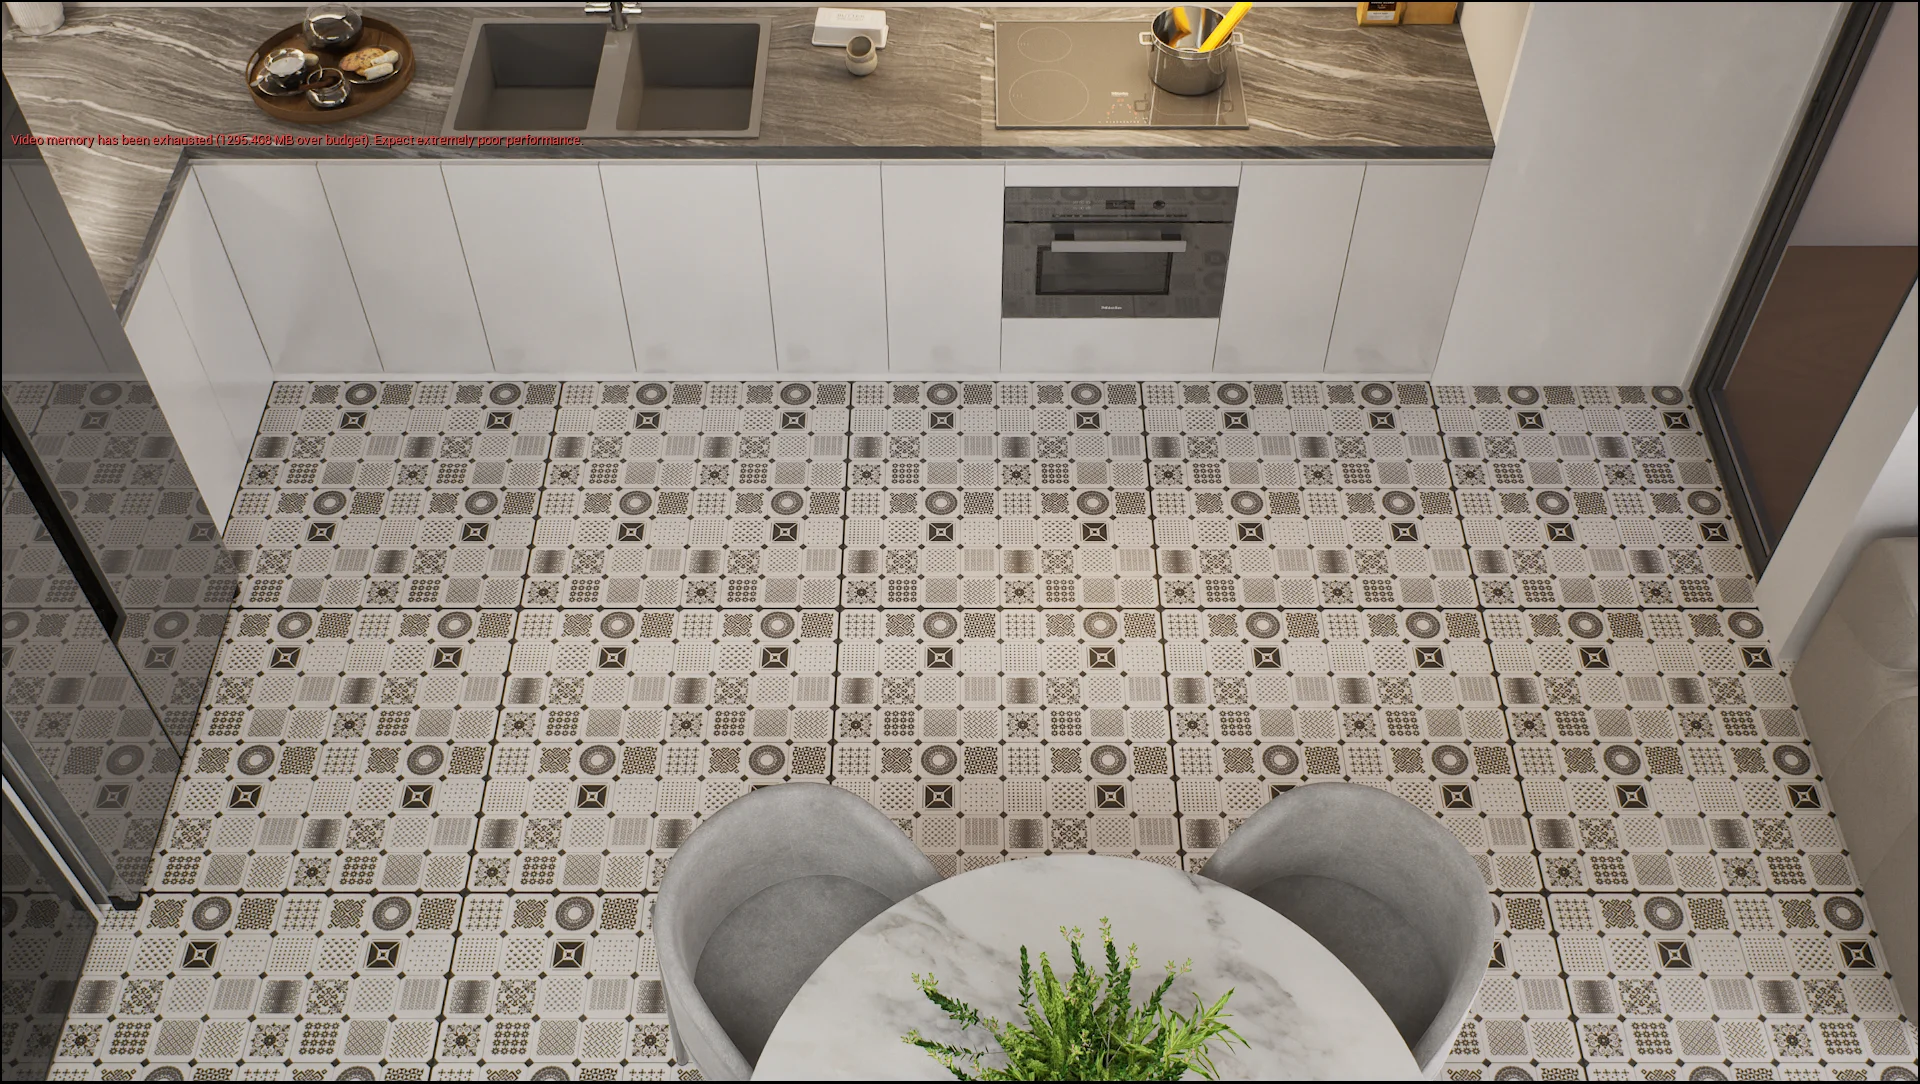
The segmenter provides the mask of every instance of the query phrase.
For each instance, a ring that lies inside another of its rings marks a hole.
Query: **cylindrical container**
[[[1150,75],[1155,85],[1171,93],[1192,96],[1206,95],[1218,90],[1226,80],[1228,61],[1240,42],[1237,31],[1214,50],[1202,51],[1200,46],[1224,18],[1224,13],[1199,5],[1180,5],[1162,11],[1153,21],[1151,32],[1140,35],[1142,42],[1150,46]]]
[[[25,35],[36,36],[47,34],[60,28],[64,21],[63,3],[38,3],[10,2],[5,5],[12,18],[16,30]]]
[[[865,35],[855,35],[848,40],[845,47],[847,71],[856,76],[866,76],[877,70],[878,58],[877,50],[871,38]]]
[[[309,6],[302,24],[303,36],[311,48],[344,51],[350,49],[358,39],[363,29],[363,18],[353,7],[342,3],[321,3]]]

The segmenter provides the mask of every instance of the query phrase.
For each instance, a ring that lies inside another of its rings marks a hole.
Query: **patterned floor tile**
[[[156,887],[312,891],[385,888],[455,889],[464,885],[503,687],[514,614],[510,611],[310,611],[244,612],[216,662],[211,703],[180,780],[171,823],[157,859]]]
[[[1785,679],[1747,602],[1750,584],[1692,411],[1667,388],[1433,388],[1420,384],[818,382],[281,385],[246,485],[249,592],[222,645],[141,912],[111,918],[80,986],[85,1006],[57,1036],[61,1079],[183,1076],[654,1079],[698,1074],[673,1063],[647,915],[667,864],[703,818],[752,788],[800,779],[839,785],[886,812],[947,875],[1042,853],[1106,853],[1197,869],[1245,817],[1288,788],[1341,778],[1398,793],[1443,821],[1481,865],[1499,930],[1475,1007],[1446,1063],[1451,1079],[1899,1078],[1915,1069],[1915,1044]],[[515,496],[516,568],[433,573],[376,553],[431,548],[389,524],[496,516],[461,504],[473,493]],[[317,519],[352,527],[361,558],[294,553]],[[359,955],[384,939],[402,943],[391,977]],[[211,969],[174,960],[194,940],[217,944]],[[337,491],[346,510],[315,517],[320,492]],[[431,1008],[373,1012],[371,997]],[[389,938],[393,899],[414,909]]]
[[[1463,1025],[1446,1062],[1448,1079],[1518,1079],[1581,1080],[1577,1035],[1569,1014],[1569,1003],[1547,897],[1537,894],[1502,893],[1493,897],[1497,933],[1485,975],[1469,1019]]]
[[[95,938],[86,978],[78,985],[63,1046],[63,1058],[99,1058],[103,1070],[129,1069],[143,1079],[164,1079],[168,1074],[149,1075],[153,1066],[171,1066],[186,1074],[217,1063],[284,1064],[287,1058],[339,1060],[339,1067],[425,1060],[434,1050],[461,905],[460,896],[404,893],[318,895],[159,893],[148,896],[138,910],[113,914]]]
[[[519,600],[533,536],[533,517],[553,432],[555,383],[278,384],[271,395],[225,538],[244,559],[240,607],[440,606],[515,605]]]
[[[1435,813],[1478,858],[1490,889],[1539,890],[1540,880],[1531,852],[1507,734],[1479,615],[1470,611],[1168,611],[1162,614],[1185,853],[1196,870],[1237,824],[1277,795],[1300,785],[1335,779],[1376,786]]]
[[[524,602],[528,607],[609,606],[824,606],[837,602],[847,442],[847,385],[831,383],[587,383],[567,384],[541,505],[540,525]]]
[[[847,551],[843,602],[847,607],[947,606],[990,607],[1155,606],[1139,387],[1131,383],[968,383],[855,383],[848,475]]]
[[[614,1079],[622,1060],[665,1068],[667,1046],[664,997],[652,939],[644,934],[650,900],[639,895],[591,891],[577,894],[519,893],[470,896],[462,917],[439,1044],[437,1077],[496,1080],[508,1068],[524,1079]],[[587,1075],[583,1063],[594,1063],[603,1075]],[[565,1068],[564,1076],[553,1076],[549,1065]]]
[[[1519,766],[1549,889],[1803,890],[1852,886],[1855,878],[1782,672],[1773,666],[1758,619],[1749,613],[1646,611],[1488,611],[1494,661],[1510,711]]]
[[[1429,388],[1424,384],[1218,383],[1148,383],[1144,389],[1162,603],[1171,607],[1234,605],[1473,607],[1475,597]]]
[[[1112,853],[1175,864],[1177,850],[1158,612],[1151,610],[1024,611],[1020,610],[845,611],[843,621],[834,761],[834,784],[866,798],[901,823],[946,875],[1013,857],[1049,853]]]
[[[1869,922],[1855,895],[1729,895],[1712,893],[1597,895],[1555,893],[1549,897],[1583,1052],[1589,1062],[1679,1063],[1683,1071],[1729,1059],[1777,1061],[1784,1067],[1863,1059],[1870,1050],[1885,1057],[1911,1051]]]
[[[1549,387],[1442,387],[1433,389],[1482,603],[1489,606],[1751,606],[1754,581],[1696,413],[1679,388]]]
[[[757,786],[796,780],[827,781],[837,615],[832,611],[522,611],[470,882],[473,890],[590,889],[638,890],[655,886],[664,865],[648,855],[677,846],[703,817]]]

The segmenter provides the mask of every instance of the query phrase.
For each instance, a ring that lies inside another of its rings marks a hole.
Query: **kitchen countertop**
[[[862,80],[847,75],[838,52],[809,44],[815,7],[705,7],[701,15],[774,17],[761,134],[757,139],[592,139],[578,145],[501,148],[49,145],[40,148],[111,299],[135,282],[150,226],[182,157],[618,158],[622,157],[1327,158],[1485,158],[1494,143],[1458,26],[1359,28],[1349,8],[1257,8],[1243,26],[1242,72],[1252,127],[1241,130],[1111,129],[998,130],[993,126],[993,23],[995,18],[1148,19],[1157,8],[1041,8],[942,7],[888,8],[890,37],[877,73]],[[501,8],[366,7],[407,32],[416,52],[416,76],[397,101],[377,113],[333,126],[289,125],[256,109],[242,86],[244,62],[260,42],[298,17],[298,8],[100,7],[69,9],[63,28],[47,37],[5,36],[5,73],[27,121],[39,137],[118,135],[193,137],[222,133],[438,136],[474,19],[578,17],[578,5]],[[690,10],[648,5],[648,15]]]

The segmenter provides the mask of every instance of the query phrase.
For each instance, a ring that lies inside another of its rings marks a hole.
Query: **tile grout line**
[[[1184,869],[1186,860],[1185,837],[1178,822],[1182,814],[1175,768],[1177,745],[1172,727],[1171,676],[1167,648],[1165,617],[1169,611],[1162,590],[1161,563],[1158,556],[1157,532],[1153,531],[1154,513],[1154,486],[1151,468],[1152,460],[1149,446],[1146,439],[1144,382],[1134,382],[1136,393],[1141,395],[1143,455],[1143,463],[1147,465],[1146,487],[1148,510],[1150,551],[1154,554],[1152,576],[1155,589],[1155,611],[1159,626],[1163,689],[1169,690],[1166,707],[1169,730],[1167,742],[1170,756],[1169,777],[1175,780],[1176,854]],[[529,543],[529,562],[522,576],[522,600],[509,608],[514,617],[509,633],[507,672],[502,684],[500,703],[494,708],[495,720],[495,733],[488,743],[490,748],[498,748],[499,727],[504,715],[506,697],[510,689],[513,653],[519,645],[519,619],[530,610],[524,603],[525,584],[532,579],[531,553],[538,549],[538,526],[541,507],[548,483],[547,478],[553,462],[552,457],[558,435],[559,412],[564,406],[566,382],[555,381],[556,392],[555,420],[553,430],[549,435],[547,459],[543,463],[542,479],[536,488],[534,523],[534,534]],[[834,678],[837,684],[840,674],[840,652],[845,643],[845,631],[842,619],[847,611],[844,601],[844,586],[846,579],[845,554],[848,548],[846,541],[846,528],[850,520],[850,508],[848,502],[851,494],[852,428],[852,389],[855,382],[848,382],[849,412],[846,453],[842,460],[841,499],[842,507],[840,517],[842,525],[840,572],[836,578],[842,589],[835,607],[836,617]],[[1538,839],[1532,829],[1534,813],[1526,795],[1525,780],[1517,754],[1518,740],[1512,728],[1511,715],[1512,710],[1507,701],[1506,690],[1500,679],[1500,667],[1494,665],[1490,671],[1494,685],[1498,709],[1506,729],[1505,744],[1512,762],[1513,777],[1520,792],[1521,816],[1528,826],[1531,854],[1538,874],[1540,870],[1541,851],[1538,846]],[[1447,446],[1445,430],[1441,429],[1438,434],[1441,451],[1441,461],[1446,469],[1448,490],[1454,500],[1453,518],[1460,527],[1463,547],[1467,553],[1467,567],[1470,581],[1475,585],[1475,603],[1472,609],[1479,617],[1483,637],[1482,642],[1488,645],[1490,656],[1493,642],[1486,618],[1489,610],[1482,600],[1478,587],[1480,575],[1474,566],[1471,556],[1471,547],[1466,545],[1465,514],[1459,500],[1460,490],[1453,471],[1454,459]],[[1574,1038],[1577,1064],[1584,1070],[1591,1068],[1584,1046],[1578,1039],[1578,1024],[1582,1014],[1575,1011],[1570,986],[1571,979],[1567,961],[1561,951],[1559,937],[1551,907],[1547,907],[1547,931],[1555,945],[1555,953],[1561,966],[1560,985],[1568,1007],[1567,1020],[1571,1022],[1575,1032]],[[839,704],[837,690],[829,709],[828,758],[828,783],[833,783],[838,773],[838,763],[834,751],[837,747]],[[477,852],[479,822],[484,819],[486,795],[492,781],[492,761],[490,756],[488,771],[482,778],[482,794],[480,807],[475,814],[476,821],[473,845],[468,848],[469,867]],[[770,608],[763,606],[733,608],[725,606],[707,607],[682,606],[666,607],[674,613],[696,612],[721,614],[738,612],[745,613],[761,612]],[[1674,894],[1683,895],[1692,894],[1718,897],[1727,901],[1746,897],[1723,888],[1692,893],[1685,889],[1673,889]],[[414,611],[407,603],[391,607],[374,607],[362,605],[342,608],[357,612],[373,611],[405,614]],[[1850,889],[1822,889],[1809,886],[1804,894],[1818,896],[1836,893],[1852,895],[1857,898],[1861,895],[1856,876],[1854,887]],[[446,972],[448,982],[442,991],[442,1010],[435,1020],[435,1034],[447,1022],[445,1012],[446,998],[450,996],[453,971]],[[222,635],[223,642],[232,638],[228,635],[235,619],[245,616],[250,609],[238,605],[238,598],[229,612],[227,626]],[[1516,602],[1513,611],[1518,614],[1533,610],[1541,612],[1564,613],[1570,608],[1559,604],[1543,607],[1532,607]],[[1687,1055],[1679,1055],[1680,1062],[1707,1065],[1720,1064],[1733,1055],[1723,1053],[1702,1061]],[[1556,894],[1542,879],[1541,886],[1537,891],[1515,891],[1517,895],[1539,895],[1543,902],[1550,903]],[[1668,607],[1680,612],[1697,609],[1723,613],[1731,607],[1723,602],[1713,607],[1683,607],[1677,601]],[[380,889],[369,887],[364,893],[347,890],[327,890],[320,895],[331,896],[338,892],[343,895],[365,895],[369,898],[382,894]],[[1405,611],[1407,607],[1397,603],[1391,606],[1371,606],[1355,601],[1355,612],[1384,609]],[[1576,892],[1559,893],[1567,895],[1583,895],[1591,899],[1600,894],[1600,889],[1588,887]],[[1783,890],[1767,887],[1752,895],[1772,899]],[[1629,886],[1618,890],[1637,899],[1648,890]],[[1863,1058],[1875,1058],[1882,1064],[1899,1064],[1886,1056],[1874,1054],[1861,1054]],[[1622,607],[1617,609],[1643,614],[1650,608],[1644,603],[1630,607]],[[437,1064],[438,1043],[437,1038],[427,1059],[429,1066]],[[456,947],[463,934],[459,927],[463,923],[457,923],[450,937]],[[635,891],[643,901],[655,895],[658,891],[644,888]],[[1433,393],[1434,386],[1429,383],[1427,387],[1432,405],[1428,408],[1438,411],[1439,405]],[[464,900],[473,894],[471,888],[464,885],[455,891]],[[533,895],[557,894],[562,890],[556,885],[544,891],[534,891]],[[1507,891],[1494,884],[1488,889],[1497,897],[1508,895]],[[141,894],[150,898],[158,894],[150,879],[147,889]],[[1237,605],[1217,607],[1239,611],[1263,608]],[[197,716],[211,709],[211,699],[198,706]],[[591,890],[604,898],[609,890],[603,884]],[[1724,747],[1729,743],[1724,736],[1714,739],[1715,746]],[[423,896],[432,891],[424,888],[411,890],[414,896]],[[167,821],[175,815],[170,797],[167,806]],[[198,744],[198,734],[189,734],[188,747]],[[283,889],[276,894],[283,898],[299,895]],[[1040,614],[1060,612],[1043,606],[1035,611]],[[263,609],[266,613],[289,608],[284,605]],[[1764,1059],[1775,1065],[1783,1065],[1778,1056]],[[1644,740],[1637,734],[1631,739],[1636,746],[1643,744]],[[556,614],[569,608],[562,602],[553,610]],[[1195,608],[1194,613],[1204,613],[1210,608],[1202,605]],[[1329,607],[1322,605],[1307,608],[1317,611],[1327,611]],[[1640,493],[1649,492],[1643,483],[1635,487]],[[895,382],[884,381],[878,382],[884,388],[891,387]],[[882,604],[872,612],[881,613],[889,608]],[[185,891],[192,896],[200,893],[198,889],[189,888]],[[500,895],[504,897],[518,894],[509,889]],[[990,607],[998,612],[1006,612],[1006,606]],[[1689,769],[1683,776],[1691,781],[1694,774]],[[1803,732],[1795,741],[1804,745],[1805,739]],[[1076,605],[1070,611],[1081,611],[1088,607]],[[1220,381],[1206,381],[1208,387],[1217,386]],[[927,609],[922,603],[913,607],[916,611]],[[1282,611],[1299,608],[1282,606],[1275,607]],[[630,1057],[623,1054],[618,1060],[629,1061]],[[1536,1062],[1543,1059],[1536,1053],[1532,1058]],[[416,386],[427,381],[410,381]],[[602,382],[581,382],[597,386]],[[1576,407],[1585,410],[1585,405],[1576,403]],[[435,606],[434,610],[444,610],[445,606]],[[1557,746],[1558,742],[1549,738],[1550,743]],[[1583,704],[1583,711],[1592,709]],[[1217,747],[1219,742],[1217,738],[1212,742]],[[481,606],[478,610],[483,612],[487,607]],[[607,609],[604,605],[592,609]],[[1428,738],[1422,744],[1432,744]],[[1384,738],[1376,744],[1385,744]],[[315,607],[316,611],[328,607]],[[819,382],[813,382],[817,390]],[[1044,848],[1050,854],[1052,848]],[[1799,895],[1788,891],[1788,895]],[[462,914],[466,911],[463,903]]]

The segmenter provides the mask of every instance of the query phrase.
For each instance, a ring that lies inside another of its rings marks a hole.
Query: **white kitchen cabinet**
[[[125,332],[215,524],[225,527],[247,458],[247,449],[236,451],[236,437],[214,396],[193,341],[177,307],[164,267],[158,261],[149,266],[125,321]],[[254,429],[247,429],[249,443]]]
[[[886,309],[891,372],[938,374],[988,374],[1000,371],[1000,310],[1004,166],[995,163],[887,162],[881,168],[884,222]]]
[[[1009,318],[1001,321],[1003,370],[1012,378],[1110,375],[1143,378],[1166,378],[1205,374],[1211,370],[1220,320],[1215,319],[1121,318]]]
[[[1267,374],[1311,374],[1324,369],[1366,165],[1362,163],[1302,162],[1248,162],[1241,171],[1230,261],[1213,369],[1220,372]]]
[[[600,170],[634,354],[640,371],[691,377],[766,374],[777,369],[757,169],[753,163],[633,161],[601,163]]]
[[[496,371],[513,374],[629,375],[635,366],[597,164],[590,162],[449,162],[441,165]]]
[[[884,373],[888,367],[888,324],[880,164],[870,163],[767,163],[759,166],[760,195],[778,364],[780,371],[853,376]]]
[[[441,169],[436,161],[323,161],[318,168],[372,334],[386,373],[473,375],[491,372],[493,367]]]
[[[1487,172],[1486,161],[1373,163],[1367,164],[1325,367],[1331,373],[1430,373],[1437,361]]]
[[[379,373],[382,367],[315,163],[305,162],[235,161],[197,164],[194,169],[261,340],[275,371],[282,374]]]
[[[169,296],[197,354],[209,390],[231,430],[236,451],[242,460],[248,457],[275,375],[195,174],[184,177],[152,259],[165,272],[167,285],[159,289]]]

